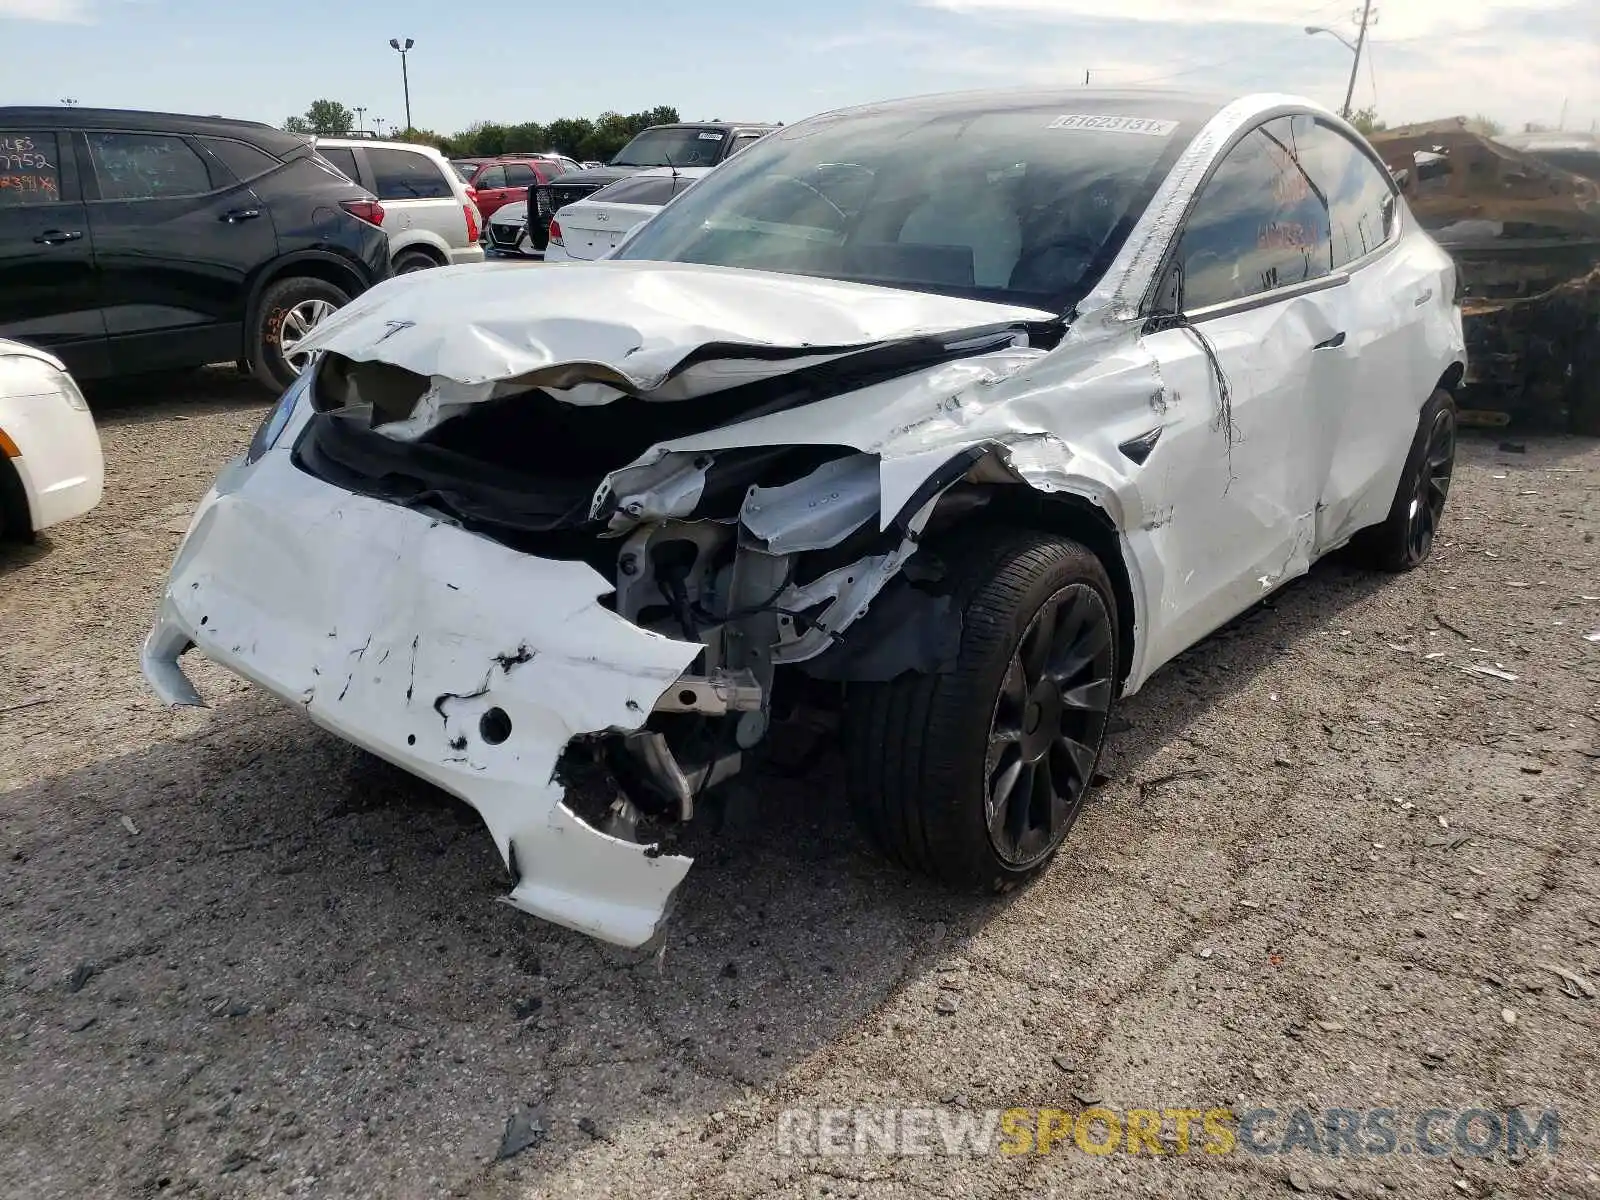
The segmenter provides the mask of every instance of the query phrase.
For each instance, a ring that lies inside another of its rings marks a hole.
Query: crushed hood
[[[679,400],[882,345],[928,337],[978,337],[1060,319],[1041,310],[826,279],[684,264],[636,261],[535,265],[512,263],[475,264],[416,273],[380,283],[324,322],[304,344],[358,362],[383,362],[431,380],[466,386],[446,389],[454,402],[487,398],[498,382],[553,389],[603,384],[606,394],[589,396],[587,403],[603,402],[619,393],[647,395],[695,367],[696,377],[652,398]]]

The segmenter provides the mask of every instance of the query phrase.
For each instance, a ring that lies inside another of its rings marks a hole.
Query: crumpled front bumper
[[[596,602],[612,587],[587,564],[534,558],[416,512],[335,489],[295,468],[284,450],[273,450],[252,466],[236,460],[202,503],[174,563],[157,620],[141,652],[144,677],[168,704],[203,704],[178,662],[189,646],[304,710],[317,724],[454,794],[479,811],[517,882],[507,900],[532,914],[617,944],[637,946],[652,937],[692,860],[606,836],[568,811],[553,770],[568,741],[579,734],[637,728],[701,647],[640,630]]]

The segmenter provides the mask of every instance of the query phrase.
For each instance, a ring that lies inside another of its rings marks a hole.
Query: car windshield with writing
[[[1104,272],[1165,175],[1216,106],[1156,96],[1099,96],[1096,103],[1027,95],[1002,98],[958,97],[937,102],[909,101],[828,115],[775,131],[716,171],[618,251],[618,258],[666,260],[826,277],[1068,311]]]
[[[718,161],[726,133],[723,129],[695,127],[659,127],[646,130],[634,137],[611,161],[609,165],[619,167],[694,166],[710,166]]]

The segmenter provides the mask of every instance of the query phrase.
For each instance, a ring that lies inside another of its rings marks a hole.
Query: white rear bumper
[[[606,836],[568,811],[552,772],[566,744],[577,734],[638,727],[701,647],[644,632],[596,603],[612,587],[585,563],[536,559],[410,510],[343,492],[296,469],[284,450],[274,450],[253,466],[233,463],[203,502],[175,561],[158,617],[140,656],[147,681],[168,704],[203,704],[177,661],[190,643],[212,659],[305,710],[314,722],[465,800],[481,814],[517,881],[508,901],[535,915],[621,945],[640,945],[653,935],[692,860]]]

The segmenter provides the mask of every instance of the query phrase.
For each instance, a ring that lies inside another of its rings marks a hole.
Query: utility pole
[[[409,84],[407,66],[407,54],[414,45],[414,39],[407,37],[402,41],[396,38],[391,38],[389,42],[390,46],[399,53],[401,59],[403,80],[407,133],[412,129],[412,123],[409,96]]]
[[[1349,83],[1341,116],[1348,120],[1350,116],[1352,100],[1362,53],[1364,48],[1372,12],[1372,0],[1365,0],[1360,19],[1360,26]]]
[[[362,106],[355,106],[354,110],[357,116],[357,128],[358,132],[364,132],[364,115],[367,110]]]

